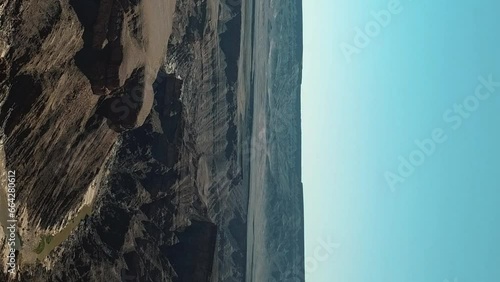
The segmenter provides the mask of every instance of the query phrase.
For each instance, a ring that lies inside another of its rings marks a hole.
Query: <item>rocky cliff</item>
[[[242,11],[241,2],[231,0],[169,0],[153,1],[131,0],[24,0],[8,0],[0,5],[0,112],[7,167],[18,170],[18,198],[23,246],[20,255],[20,272],[16,279],[23,281],[243,281],[246,275],[247,241],[248,180],[244,173],[249,145],[242,141],[248,136],[251,121],[243,121],[241,112],[250,113],[249,98],[239,93]],[[33,253],[46,239],[63,232],[86,208],[90,210],[62,242],[45,257]],[[299,201],[294,193],[293,204]]]
[[[223,273],[228,278],[240,280],[244,272],[245,198],[234,145],[236,141],[234,75],[239,45],[238,30],[238,6],[211,1],[178,0],[174,13],[172,1],[151,2],[141,1],[22,1],[10,0],[0,5],[2,30],[1,89],[2,108],[0,112],[8,167],[19,171],[19,215],[23,223],[22,238],[32,240],[22,248],[31,251],[42,234],[57,234],[86,203],[92,205],[92,213],[74,229],[69,237],[40,262],[29,259],[30,252],[22,252],[20,257],[22,281],[171,281],[201,281]],[[232,197],[243,200],[221,205]]]
[[[140,125],[149,113],[152,102],[152,85],[164,56],[170,26],[168,18],[174,10],[173,1],[162,1],[162,5],[125,1],[26,1],[10,0],[1,4],[2,49],[1,101],[0,120],[6,140],[6,153],[8,166],[20,172],[18,197],[22,210],[31,224],[47,229],[57,226],[68,212],[78,206],[88,186],[97,173],[118,136],[104,124],[103,117],[110,117],[109,122],[118,127],[124,126],[129,128]],[[107,99],[98,96],[103,94],[124,100],[131,95],[135,98],[130,105],[130,111],[119,120],[113,118],[116,114],[113,108],[105,108]],[[156,38],[151,32],[152,24],[157,24],[162,37]],[[51,208],[52,216],[47,216],[47,206]],[[150,23],[160,16],[158,22]],[[153,77],[146,72],[154,72]]]

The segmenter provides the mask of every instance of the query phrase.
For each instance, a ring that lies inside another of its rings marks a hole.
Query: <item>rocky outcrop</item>
[[[88,81],[74,64],[73,57],[82,44],[81,37],[83,30],[69,4],[65,1],[8,1],[4,6],[1,22],[3,34],[1,39],[7,48],[3,50],[5,66],[5,77],[0,86],[2,90],[0,97],[3,103],[0,113],[0,124],[4,125],[6,160],[8,167],[19,172],[18,191],[19,215],[25,213],[30,226],[48,229],[57,226],[71,210],[80,205],[86,189],[101,167],[117,138],[117,134],[110,130],[95,113],[99,98],[92,94]]]
[[[101,104],[101,109],[108,114],[111,127],[119,131],[138,127],[143,123],[152,106],[152,85],[166,50],[165,45],[171,24],[163,20],[168,13],[167,8],[173,9],[174,5],[167,5],[174,0],[151,3],[126,0],[119,0],[83,1],[72,0],[71,4],[84,28],[83,39],[84,43],[83,47],[75,56],[76,64],[89,80],[94,94],[112,96],[106,103]]]
[[[48,230],[59,226],[68,213],[80,205],[83,196],[118,138],[116,131],[137,127],[143,123],[152,106],[152,84],[163,59],[172,18],[175,2],[168,0],[153,4],[148,1],[122,0],[80,1],[30,1],[10,0],[1,4],[0,65],[0,101],[4,101],[0,110],[0,119],[5,137],[7,165],[20,172],[18,198],[20,205],[20,214],[24,213],[30,225]],[[118,97],[122,100],[132,97],[134,102],[124,118],[114,107],[104,108],[111,97]],[[152,26],[156,25],[163,34],[152,38]],[[98,96],[106,94],[109,98],[102,98]]]
[[[183,0],[177,2],[173,34],[169,41],[170,50],[165,59],[166,69],[172,74],[158,73],[150,90],[155,93],[151,111],[140,128],[133,129],[138,122],[123,113],[128,105],[130,111],[145,108],[134,106],[130,90],[147,84],[150,74],[147,66],[135,65],[119,87],[102,95],[89,95],[97,100],[94,112],[88,126],[89,130],[112,127],[111,134],[130,128],[119,137],[120,143],[113,164],[106,168],[110,174],[99,183],[99,194],[92,213],[71,237],[49,256],[52,268],[49,272],[40,265],[24,268],[23,276],[27,279],[46,281],[118,281],[125,278],[131,281],[190,281],[195,274],[197,279],[208,279],[212,275],[214,281],[240,280],[244,277],[245,259],[246,207],[245,192],[239,167],[236,147],[238,135],[235,117],[236,101],[233,81],[229,83],[226,77],[226,58],[222,49],[219,35],[227,29],[223,25],[237,14],[237,9],[219,6],[217,1],[203,1]],[[192,235],[188,241],[182,236],[194,222],[202,222],[210,236]],[[124,25],[137,39],[144,35],[130,17],[125,16]],[[192,254],[185,257],[174,255],[176,248],[184,248]],[[127,47],[125,43],[122,66],[126,65]],[[195,258],[196,266],[187,262]],[[233,42],[227,46],[238,46]]]
[[[241,7],[238,1],[198,0],[177,0],[173,25],[168,21],[173,1],[108,0],[34,1],[8,0],[2,7],[8,13],[0,18],[0,33],[11,29],[27,38],[15,39],[13,33],[7,36],[9,48],[3,66],[0,59],[0,85],[3,107],[0,111],[0,121],[5,123],[7,163],[23,173],[20,183],[19,199],[31,225],[46,230],[59,226],[63,217],[80,205],[91,181],[96,180],[97,193],[92,212],[67,239],[42,262],[23,266],[21,276],[26,281],[216,281],[226,282],[244,281],[246,275],[248,187],[248,149],[253,149],[244,140],[251,132],[251,116],[241,117],[251,112],[251,97],[237,97],[240,49]],[[40,31],[31,31],[28,22],[35,10],[45,11],[40,16]],[[113,147],[117,152],[109,163],[104,161]],[[100,172],[105,172],[103,178],[94,178]],[[301,243],[295,240],[285,247]],[[281,256],[296,254],[295,250]],[[168,40],[168,52],[163,46]],[[298,198],[293,196],[293,206]]]
[[[202,282],[209,282],[211,276],[215,245],[216,241],[217,227],[211,223],[199,221],[193,221],[192,224],[183,231],[178,233],[179,242],[172,246],[165,248],[165,252],[171,263],[174,269],[179,276],[179,282],[185,282],[197,281]]]
[[[130,12],[130,6],[127,1],[119,1],[109,0],[97,2],[89,1],[77,1],[73,0],[71,4],[78,16],[85,30],[83,38],[84,42],[84,47],[75,55],[75,60],[82,71],[90,80],[92,87],[93,93],[97,95],[104,95],[120,87],[120,66],[123,60],[123,45],[121,37],[124,25],[124,16],[126,12]]]
[[[185,136],[184,110],[179,100],[182,88],[182,81],[163,72],[158,77],[155,87],[155,105],[151,114],[142,127],[123,133],[120,145],[113,163],[109,168],[109,176],[99,184],[102,193],[95,205],[93,213],[75,232],[73,236],[61,246],[62,252],[52,254],[50,260],[57,262],[49,272],[39,265],[26,269],[23,275],[30,281],[102,281],[152,281],[190,281],[183,278],[192,275],[184,272],[186,268],[195,267],[200,269],[190,268],[193,273],[206,276],[211,270],[212,264],[207,258],[213,257],[212,242],[216,232],[216,226],[208,220],[202,204],[197,198],[197,193],[189,181],[192,168],[191,163],[182,159],[182,155],[190,156],[182,144],[190,137]],[[170,248],[177,248],[183,245],[190,259],[195,259],[196,266],[183,263],[174,267],[170,259]],[[203,256],[197,257],[200,249],[204,249]]]

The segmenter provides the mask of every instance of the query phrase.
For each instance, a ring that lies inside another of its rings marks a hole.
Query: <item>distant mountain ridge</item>
[[[253,92],[252,137],[258,149],[253,150],[252,162],[250,176],[249,237],[250,241],[246,281],[304,281],[305,262],[304,257],[304,220],[303,187],[301,180],[301,104],[302,63],[303,53],[302,1],[263,1],[255,0],[253,65]],[[265,137],[260,135],[265,131]]]

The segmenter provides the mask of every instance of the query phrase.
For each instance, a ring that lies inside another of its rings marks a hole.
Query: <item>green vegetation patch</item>
[[[50,244],[53,238],[53,236],[51,235],[49,235],[45,237],[45,240],[47,244]]]
[[[44,249],[46,244],[48,245],[52,241],[53,237],[52,235],[43,235],[42,234],[41,239],[38,245],[34,250],[35,253],[40,254],[42,253]]]
[[[45,246],[45,241],[42,235],[42,238],[38,245],[34,250],[35,253],[39,254],[44,250]]]

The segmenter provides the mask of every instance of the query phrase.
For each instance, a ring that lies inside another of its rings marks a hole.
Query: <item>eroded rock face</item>
[[[209,282],[211,275],[217,231],[217,227],[212,223],[194,220],[184,231],[178,233],[179,242],[163,249],[169,259],[174,269],[179,276],[179,281],[186,282],[196,281],[203,282]]]
[[[141,68],[135,70],[121,88],[108,97],[105,98],[99,106],[98,112],[108,119],[110,127],[120,132],[125,130],[132,129],[136,126],[137,117],[144,104],[145,74],[145,68]]]
[[[18,203],[20,207],[19,213],[26,211],[30,226],[45,229],[53,227],[60,223],[69,211],[79,205],[88,186],[99,169],[118,136],[103,123],[101,118],[94,118],[98,97],[92,94],[88,81],[74,64],[73,57],[81,45],[82,28],[69,4],[65,2],[47,0],[49,1],[8,1],[4,6],[1,21],[3,34],[1,39],[8,48],[4,52],[4,78],[0,86],[2,90],[0,98],[4,102],[0,112],[0,124],[4,125],[6,161],[9,168],[18,171]]]
[[[89,80],[95,95],[107,95],[113,97],[101,106],[101,110],[107,113],[110,123],[110,127],[119,131],[138,127],[143,123],[151,108],[153,98],[152,85],[166,50],[167,35],[172,25],[163,19],[169,14],[168,8],[172,10],[174,6],[168,3],[173,1],[158,1],[153,3],[145,1],[142,6],[139,1],[119,0],[84,1],[72,0],[70,2],[84,28],[83,41],[83,47],[75,56],[76,64]]]
[[[48,271],[39,265],[25,269],[24,277],[33,281],[129,281],[207,281],[211,275],[217,231],[218,227],[208,218],[206,207],[199,195],[192,176],[197,169],[192,159],[197,157],[192,147],[184,145],[193,138],[188,134],[190,129],[186,124],[185,109],[180,100],[183,82],[172,75],[160,73],[155,89],[155,103],[151,114],[142,127],[123,133],[115,161],[109,168],[110,174],[100,185],[102,192],[91,215],[75,232],[74,236],[63,244],[61,253],[50,256],[55,262],[52,270]]]
[[[165,55],[164,49],[157,42],[167,43],[159,15],[164,12],[159,5],[168,1],[130,1],[115,10],[113,6],[124,1],[90,1],[74,0],[70,5],[61,1],[61,15],[66,21],[58,23],[58,33],[51,32],[41,45],[46,44],[44,56],[20,58],[30,67],[19,69],[39,84],[42,90],[28,110],[11,110],[21,113],[9,135],[11,160],[30,156],[36,165],[32,168],[27,165],[21,169],[32,173],[30,179],[42,179],[41,184],[24,183],[23,202],[33,195],[32,204],[37,201],[45,203],[29,213],[35,215],[33,221],[48,227],[55,225],[59,216],[81,203],[85,189],[95,174],[92,168],[109,170],[109,175],[99,183],[99,192],[92,215],[49,257],[51,270],[39,263],[23,269],[23,277],[28,281],[204,281],[212,272],[213,281],[243,281],[245,276],[247,190],[242,173],[238,139],[244,126],[237,123],[236,72],[239,37],[235,36],[240,28],[239,7],[229,7],[222,1],[178,0],[173,31],[165,61],[171,74],[156,72],[162,62],[155,59],[157,54]],[[116,157],[110,166],[102,167],[103,160],[116,140],[120,140]],[[188,241],[180,235],[201,224],[204,235],[195,231]],[[29,153],[15,151],[25,142],[36,147]],[[173,254],[179,246],[189,251],[185,257]],[[9,90],[15,76],[9,75],[5,85]],[[122,21],[120,36],[112,25]],[[50,212],[49,207],[55,211],[50,218],[41,218]],[[26,138],[21,134],[27,127],[30,131]],[[155,23],[144,21],[144,14]],[[66,180],[64,186],[52,185]],[[119,137],[116,131],[125,131]]]
[[[123,58],[123,47],[121,35],[122,34],[124,17],[125,13],[129,12],[130,6],[126,4],[129,1],[115,1],[111,0],[103,1],[78,1],[74,0],[70,2],[85,30],[83,38],[84,42],[84,46],[75,56],[75,60],[78,66],[91,82],[93,93],[97,95],[104,95],[120,87],[119,71]]]
[[[85,194],[91,182],[102,168],[105,160],[120,135],[116,131],[139,127],[144,121],[152,108],[153,94],[152,85],[164,57],[175,6],[175,0],[155,1],[116,0],[60,1],[56,0],[38,1],[9,0],[0,3],[0,103],[0,122],[5,143],[7,168],[18,171],[17,201],[19,206],[18,215],[23,221],[27,230],[48,231],[58,229],[69,213],[81,206]],[[134,94],[135,103],[125,118],[115,118],[121,113],[105,107],[107,99],[118,97],[130,97]],[[152,33],[155,24],[161,36]]]

